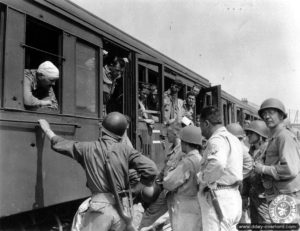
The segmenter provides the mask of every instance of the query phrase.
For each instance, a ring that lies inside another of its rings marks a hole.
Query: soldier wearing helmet
[[[248,178],[253,168],[253,160],[249,153],[249,149],[245,144],[245,137],[246,139],[245,133],[243,129],[240,124],[236,123],[232,123],[225,126],[228,131],[239,139],[241,143],[243,151],[241,154],[243,157],[243,185],[240,189],[242,196],[242,203],[243,201],[242,207],[243,211],[242,213],[242,217],[240,221],[240,223],[247,223],[248,213],[248,197],[244,197],[242,193],[243,193],[244,189],[244,185],[247,184]]]
[[[237,225],[240,220],[242,213],[242,202],[240,193],[238,189],[243,177],[242,169],[243,165],[242,147],[240,142],[235,136],[228,132],[226,128],[222,124],[221,112],[214,106],[203,108],[200,114],[200,126],[204,137],[208,139],[206,148],[203,153],[203,158],[201,168],[198,177],[200,183],[199,198],[202,214],[203,231],[220,230],[235,230]],[[212,194],[216,195],[219,206],[213,206]]]
[[[244,181],[242,195],[243,199],[247,198],[247,201],[249,198],[249,202],[250,218],[252,223],[265,223],[270,222],[270,217],[268,213],[268,205],[265,199],[261,197],[262,193],[264,192],[264,188],[262,184],[262,180],[261,175],[256,173],[252,170],[250,177]],[[250,148],[249,152],[253,159],[255,163],[262,163],[267,145],[268,144],[267,139],[269,135],[269,130],[263,121],[259,120],[255,120],[250,123],[245,129],[246,134],[248,138],[250,144]]]
[[[160,173],[158,178],[160,182],[164,180],[163,179],[168,173],[170,171],[174,170],[178,164],[184,154],[182,152],[181,147],[180,132],[182,128],[181,123],[174,123],[167,127],[167,134],[166,134],[168,142],[170,146],[166,155],[165,165]],[[160,224],[154,221],[168,211],[169,204],[166,202],[171,200],[170,199],[172,195],[166,190],[161,191],[157,199],[158,200],[153,201],[153,197],[154,193],[150,196],[147,195],[150,195],[145,193],[149,191],[148,188],[143,188],[148,191],[142,191],[142,195],[148,202],[152,202],[146,210],[144,214],[139,228],[142,228],[142,230],[151,230],[150,228],[156,225]],[[165,219],[159,219],[162,223]]]
[[[74,218],[72,230],[94,230],[101,231],[116,230],[123,231],[126,225],[114,205],[117,203],[112,193],[112,187],[108,180],[108,175],[105,166],[105,160],[108,156],[115,176],[116,187],[122,198],[126,197],[126,190],[128,191],[129,184],[128,180],[129,168],[134,168],[141,176],[140,181],[146,185],[151,185],[157,174],[157,169],[155,163],[134,149],[122,143],[122,137],[127,127],[127,122],[125,116],[117,112],[112,112],[105,117],[102,123],[102,135],[97,141],[83,142],[79,142],[65,139],[55,134],[51,129],[49,124],[45,119],[40,119],[39,123],[42,129],[50,140],[51,144],[51,148],[55,151],[72,158],[79,162],[85,170],[87,179],[87,186],[91,192],[91,197],[86,200],[79,208]]]
[[[197,177],[196,175],[200,169],[201,157],[199,150],[202,144],[202,135],[199,127],[192,126],[188,126],[183,128],[180,135],[182,150],[185,154],[173,171],[168,172],[163,181],[163,185],[165,189],[171,192],[172,196],[170,199],[170,206],[169,210],[171,219],[172,231],[181,231],[183,230],[188,231],[201,230],[202,225],[201,220],[201,215],[200,206],[197,198],[198,188]]]
[[[246,136],[244,131],[240,124],[236,123],[231,123],[226,126],[226,129],[232,134],[238,138],[241,142],[241,143],[243,150],[243,154],[242,152],[243,158],[243,177],[244,179],[249,176],[249,175],[252,170],[253,165],[253,161],[249,153],[249,149],[245,144],[245,138]]]
[[[265,157],[263,163],[255,163],[255,172],[262,175],[265,192],[265,196],[268,203],[269,203],[277,196],[283,194],[291,196],[296,200],[298,200],[297,206],[298,210],[298,219],[299,219],[299,213],[300,209],[299,205],[300,193],[300,153],[299,144],[294,134],[285,127],[284,120],[287,116],[283,103],[277,99],[271,98],[266,100],[262,103],[258,113],[270,130],[270,137],[269,144],[266,150]],[[299,223],[299,220],[295,222]]]

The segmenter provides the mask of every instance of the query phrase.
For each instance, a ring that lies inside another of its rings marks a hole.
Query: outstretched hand
[[[50,129],[50,126],[48,122],[44,119],[39,119],[38,121],[42,130],[45,132]]]

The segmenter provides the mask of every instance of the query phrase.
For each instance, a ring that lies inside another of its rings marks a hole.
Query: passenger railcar
[[[161,169],[163,164],[164,152],[160,139],[163,126],[163,94],[170,86],[175,79],[180,79],[184,85],[178,96],[183,98],[195,83],[201,85],[201,91],[196,103],[196,115],[205,105],[216,105],[222,110],[225,123],[243,121],[243,113],[256,116],[256,112],[240,101],[221,90],[220,86],[212,86],[208,80],[95,16],[67,0],[0,0],[0,139],[1,143],[0,164],[0,204],[0,221],[1,229],[19,228],[25,230],[30,228],[41,229],[45,227],[61,230],[70,224],[70,219],[81,200],[90,194],[85,186],[85,177],[84,172],[78,163],[51,150],[49,141],[47,141],[38,126],[37,120],[43,118],[49,121],[54,132],[67,138],[83,141],[96,139],[99,135],[99,124],[105,114],[111,111],[119,111],[129,116],[132,122],[128,133],[135,147],[154,160]],[[25,69],[37,69],[38,65],[45,60],[51,61],[60,69],[60,77],[54,88],[59,106],[58,110],[44,108],[29,110],[24,107],[23,98],[23,81]],[[159,119],[150,130],[146,123],[138,120],[138,90],[141,83],[156,85],[158,94],[158,107],[148,112]],[[103,105],[103,68],[115,55],[125,60],[125,70],[116,85],[109,104]]]

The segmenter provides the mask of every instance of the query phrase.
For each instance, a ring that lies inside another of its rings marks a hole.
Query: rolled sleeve
[[[39,99],[33,96],[32,91],[32,80],[28,77],[29,74],[25,72],[25,75],[23,83],[23,100],[25,105],[30,106],[40,106],[40,104],[41,104]]]
[[[275,175],[276,174],[278,178],[283,180],[288,179],[290,179],[296,177],[299,171],[299,165],[298,167],[299,159],[299,152],[298,145],[292,136],[284,136],[284,140],[282,137],[279,137],[278,142],[279,154],[280,158],[278,164],[274,165],[274,170],[272,169]]]

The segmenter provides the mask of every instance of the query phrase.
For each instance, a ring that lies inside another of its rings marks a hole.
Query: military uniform
[[[174,119],[179,122],[180,122],[183,116],[185,111],[183,107],[183,100],[177,97],[178,96],[172,96],[168,91],[164,93],[164,122],[167,123],[171,120]]]
[[[156,201],[149,205],[150,206],[146,209],[144,214],[139,228],[147,227],[153,224],[154,221],[156,220],[168,211],[168,200],[169,202],[168,197],[170,197],[170,193],[167,192],[167,190],[163,190],[160,194]],[[167,155],[166,163],[160,174],[159,178],[163,178],[167,175],[168,171],[173,171],[171,170],[175,169],[179,162],[182,157],[181,145],[179,144],[174,147],[172,146],[170,151]]]
[[[171,221],[173,231],[183,231],[181,230],[190,231],[201,230],[202,223],[201,220],[201,212],[199,203],[197,197],[198,188],[197,177],[196,175],[200,168],[201,157],[199,152],[197,150],[193,150],[184,156],[175,168],[174,170],[168,172],[168,173],[164,178],[163,185],[166,190],[170,191],[171,195],[171,205],[169,210]]]
[[[278,195],[283,194],[288,195],[294,198],[296,202],[298,211],[297,218],[298,223],[300,220],[300,154],[300,146],[296,136],[290,131],[283,126],[278,126],[277,130],[276,130],[269,141],[269,144],[267,148],[264,162],[266,171],[272,174],[270,175],[263,174],[263,183],[265,190],[265,194],[268,200],[272,199]]]
[[[225,127],[219,127],[207,141],[207,146],[203,154],[201,169],[199,175],[200,189],[198,195],[202,213],[202,223],[206,225],[202,226],[204,231],[219,230],[236,230],[236,225],[240,220],[242,212],[242,205],[241,196],[238,187],[239,182],[241,182],[243,178],[242,170],[243,164],[242,147],[240,142],[237,138],[227,131]],[[209,192],[208,188],[215,189],[215,193],[218,199],[224,218],[222,222],[220,222],[217,216],[215,208],[213,207],[211,195]]]
[[[103,135],[99,140],[91,142],[79,142],[68,140],[58,136],[52,137],[51,142],[52,149],[60,153],[68,156],[78,161],[85,170],[87,179],[87,187],[91,190],[92,196],[81,205],[74,220],[73,230],[95,230],[99,231],[116,230],[124,230],[125,224],[115,208],[115,200],[113,196],[111,187],[109,184],[107,174],[105,168],[105,154],[109,156],[112,167],[114,172],[117,190],[121,192],[127,189],[129,184],[128,179],[129,168],[136,169],[141,176],[141,182],[145,184],[151,183],[157,175],[157,169],[153,161],[144,156],[139,152],[132,148],[107,135]],[[102,144],[103,150],[102,149],[100,143]]]

